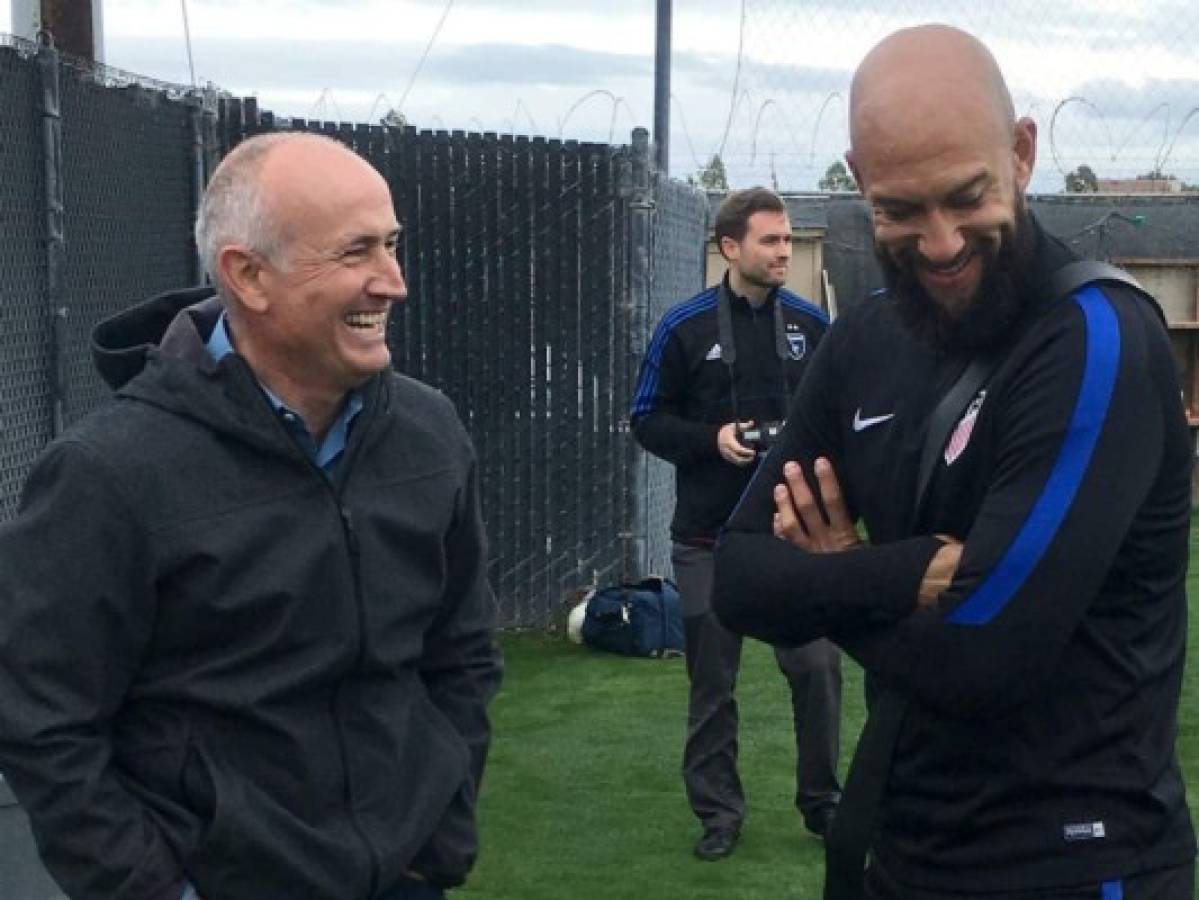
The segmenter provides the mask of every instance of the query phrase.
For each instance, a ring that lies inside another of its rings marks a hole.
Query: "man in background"
[[[632,412],[633,433],[645,449],[676,466],[676,506],[671,526],[673,566],[683,609],[690,694],[683,772],[688,799],[704,830],[693,850],[701,859],[716,860],[733,853],[747,809],[736,765],[738,717],[734,692],[742,645],[741,637],[725,629],[710,609],[714,542],[782,421],[789,400],[828,324],[824,312],[784,288],[790,260],[792,233],[784,202],[770,190],[756,188],[729,194],[716,215],[715,237],[729,270],[721,283],[670,309],[657,326],[642,365]],[[778,665],[789,682],[797,749],[796,802],[808,830],[823,836],[835,810],[840,790],[835,771],[839,749],[841,677],[839,652],[827,641],[819,640],[802,647],[775,650]]]

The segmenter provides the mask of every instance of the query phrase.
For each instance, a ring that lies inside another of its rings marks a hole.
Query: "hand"
[[[774,491],[776,510],[773,519],[773,531],[775,536],[788,541],[807,552],[822,553],[839,552],[854,548],[862,543],[849,516],[839,484],[830,462],[822,457],[815,461],[814,468],[819,496],[828,518],[821,511],[816,497],[809,488],[798,463],[790,461],[785,464],[783,472],[785,483],[776,485]]]
[[[739,467],[743,467],[753,462],[756,457],[755,450],[741,444],[738,437],[739,431],[753,426],[753,419],[745,422],[732,422],[725,425],[719,430],[717,438],[717,446],[721,456],[727,461]]]
[[[962,543],[946,535],[936,535],[939,539],[945,542],[935,553],[928,566],[918,589],[917,604],[918,608],[929,608],[935,606],[940,594],[949,587],[956,573],[961,557],[963,547]]]

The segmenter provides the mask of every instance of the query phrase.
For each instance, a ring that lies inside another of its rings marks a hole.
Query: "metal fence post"
[[[631,386],[635,381],[648,336],[652,280],[652,250],[654,197],[648,130],[640,127],[633,130],[628,165],[622,167],[620,191],[625,200],[629,218],[628,271],[625,307],[628,351],[625,362],[628,375],[624,382]],[[626,508],[626,529],[622,534],[621,564],[623,580],[630,581],[640,577],[647,568],[646,524],[647,520],[647,455],[633,440],[627,419],[622,419],[627,437],[626,459],[628,463],[626,489],[632,493]],[[617,400],[627,407],[631,397],[622,397]]]
[[[204,99],[201,95],[193,95],[191,99],[192,105],[190,116],[191,144],[191,183],[192,217],[193,221],[198,210],[206,184],[206,139]],[[193,283],[198,286],[205,283],[204,265],[199,246],[194,246],[194,264]]]
[[[658,0],[656,10],[655,88],[654,93],[654,121],[655,165],[658,175],[664,177],[669,174],[670,114],[670,92],[672,61],[672,0]]]
[[[64,200],[59,58],[50,33],[42,31],[39,35],[38,65],[41,84],[41,104],[45,182],[46,242],[46,302],[51,332],[49,385],[51,408],[51,436],[57,436],[63,431],[65,411],[67,316],[63,287],[65,259]]]

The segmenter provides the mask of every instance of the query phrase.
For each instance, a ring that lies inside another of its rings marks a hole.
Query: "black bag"
[[[604,588],[596,592],[587,602],[582,628],[582,641],[591,647],[628,656],[653,657],[679,655],[683,652],[684,641],[681,605],[676,585],[668,579],[652,576],[637,583]]]

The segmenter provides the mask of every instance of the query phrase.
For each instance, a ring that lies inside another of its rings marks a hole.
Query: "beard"
[[[931,296],[920,282],[917,273],[921,261],[914,244],[892,252],[875,245],[875,252],[901,321],[919,339],[944,352],[970,352],[992,347],[1002,340],[1034,298],[1025,286],[1035,263],[1035,232],[1023,196],[1015,197],[1016,216],[1013,224],[1001,230],[996,240],[969,236],[962,254],[979,254],[983,264],[983,274],[974,295],[951,309]]]
[[[756,269],[739,269],[738,273],[742,281],[768,292],[786,283],[786,278],[775,276],[764,266]]]

